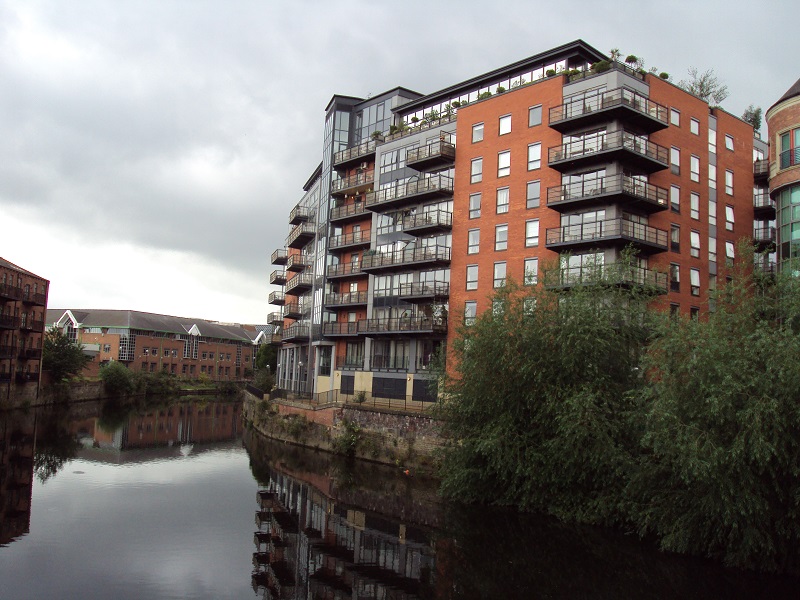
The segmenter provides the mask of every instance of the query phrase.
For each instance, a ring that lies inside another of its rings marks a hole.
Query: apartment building
[[[361,390],[375,397],[432,401],[428,372],[431,358],[464,319],[471,319],[490,307],[492,294],[509,280],[564,290],[611,270],[627,246],[636,249],[635,265],[619,284],[655,286],[661,293],[657,302],[664,310],[697,315],[735,257],[738,240],[748,236],[766,253],[763,268],[773,268],[776,238],[774,203],[768,198],[768,173],[760,165],[769,149],[748,124],[652,74],[613,61],[580,39],[424,96],[399,87],[370,100],[335,95],[327,109],[322,163],[307,184],[306,195],[290,214],[291,231],[285,247],[275,251],[273,261],[313,255],[315,260],[296,259],[310,267],[305,288],[319,294],[293,295],[289,289],[294,276],[279,270],[273,283],[287,286],[276,295],[306,311],[273,313],[273,321],[283,327],[277,385],[290,393],[351,395]],[[303,314],[313,314],[301,341],[285,334],[302,322]],[[296,219],[305,210],[311,225]]]
[[[268,342],[266,334],[255,327],[126,310],[49,309],[47,313],[48,328],[59,328],[93,358],[83,374],[96,377],[104,365],[112,361],[121,362],[133,371],[148,372],[161,372],[192,379],[203,376],[213,380],[239,380],[252,370],[259,344]]]
[[[0,257],[0,398],[31,399],[37,398],[40,383],[42,342],[49,281],[22,268]]]

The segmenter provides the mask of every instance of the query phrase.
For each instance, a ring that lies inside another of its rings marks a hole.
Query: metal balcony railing
[[[269,280],[270,284],[275,285],[282,285],[286,283],[286,274],[284,270],[274,270],[270,275]]]
[[[274,325],[283,323],[283,316],[281,312],[273,312],[268,314],[267,319],[267,324]]]
[[[400,285],[398,294],[401,298],[414,297],[445,297],[449,296],[449,292],[450,286],[449,282],[417,282],[415,283],[405,283]]]
[[[15,375],[16,381],[19,383],[26,383],[38,381],[39,377],[39,370],[33,371],[26,371],[28,372],[17,371]]]
[[[403,183],[395,186],[371,192],[366,195],[365,203],[368,208],[378,208],[384,205],[390,205],[436,194],[444,194],[448,195],[453,193],[453,182],[451,178],[441,175],[432,176]]]
[[[639,156],[661,163],[666,167],[669,163],[669,149],[627,131],[616,131],[552,147],[548,151],[548,162],[552,164],[599,154],[604,152],[622,150],[627,151]]]
[[[365,229],[367,230],[354,231],[350,233],[329,237],[329,248],[332,249],[356,246],[359,245],[367,245],[370,243],[371,229]]]
[[[296,254],[289,256],[286,262],[286,271],[300,272],[311,266],[312,260],[309,256],[302,254]]]
[[[626,88],[616,88],[582,100],[568,102],[549,109],[549,122],[551,126],[566,121],[594,115],[599,112],[614,109],[621,107],[635,111],[658,122],[664,127],[668,126],[668,111],[667,107],[653,101],[645,96]]]
[[[314,279],[312,274],[308,273],[301,273],[287,280],[285,288],[286,293],[290,293],[292,290],[303,289],[307,289],[313,287]]]
[[[544,283],[546,288],[567,288],[579,285],[635,285],[654,289],[657,293],[666,293],[668,289],[668,274],[641,267],[621,264],[612,264],[608,265],[584,265],[554,269],[544,273]]]
[[[25,330],[37,332],[42,332],[44,328],[44,320],[34,320],[29,318],[27,319],[20,319],[20,329]]]
[[[363,215],[367,215],[369,213],[364,202],[356,202],[354,203],[333,208],[330,213],[330,222],[353,218]]]
[[[784,151],[780,153],[780,168],[783,169],[793,166],[800,165],[800,147],[796,147]]]
[[[651,210],[664,210],[669,208],[669,193],[667,189],[644,182],[621,174],[552,187],[547,189],[547,205],[556,208],[563,204],[570,204],[584,200],[590,200],[610,195],[623,194],[650,205]]]
[[[46,301],[44,294],[29,292],[31,291],[26,291],[28,292],[23,292],[22,301],[27,304],[33,304],[40,305],[44,306]]]
[[[324,336],[354,336],[358,335],[358,322],[330,322],[328,323],[323,323],[322,332]]]
[[[281,248],[274,251],[271,256],[271,264],[276,265],[285,265],[288,257],[287,255],[287,251],[285,248]]]
[[[364,362],[364,355],[358,355],[354,356],[346,355],[337,355],[336,360],[336,369],[359,369],[363,368]]]
[[[283,305],[285,301],[285,296],[284,292],[275,291],[270,293],[268,297],[268,303],[275,305]]]
[[[452,163],[455,159],[455,144],[442,140],[440,140],[429,144],[408,150],[406,157],[406,164],[411,167],[418,165]]]
[[[300,248],[316,236],[316,227],[314,223],[304,222],[294,227],[287,239],[287,247]]]
[[[373,154],[376,152],[377,142],[376,140],[371,140],[353,147],[337,152],[334,156],[333,164],[336,165],[353,161]]]
[[[334,265],[330,265],[327,267],[326,274],[328,278],[339,277],[344,277],[358,275],[362,273],[362,264],[358,262],[353,263],[342,263]]]
[[[415,214],[404,218],[402,224],[403,230],[408,232],[421,231],[427,231],[433,229],[448,229],[452,228],[452,213],[447,211],[438,210]]]
[[[753,232],[753,238],[755,242],[764,244],[773,243],[776,241],[776,227],[762,227],[760,228],[755,228]]]
[[[21,300],[23,296],[23,288],[15,286],[8,284],[0,284],[0,297],[3,297],[15,300]]]
[[[385,355],[373,354],[370,361],[370,365],[372,369],[387,370],[407,370],[409,367],[409,356]]]
[[[311,217],[313,213],[310,208],[306,206],[296,205],[291,211],[289,216],[289,220],[290,224],[296,225],[303,222],[308,221]]]
[[[0,345],[0,359],[13,358],[16,353],[16,349],[15,346],[9,345]]]
[[[447,317],[438,317],[434,318],[422,315],[424,316],[415,316],[392,318],[366,319],[358,321],[358,332],[369,335],[375,334],[398,333],[447,333]]]
[[[451,256],[451,249],[444,246],[430,246],[385,253],[365,254],[362,260],[362,269],[365,270],[406,265],[410,265],[416,263],[449,263]]]
[[[366,304],[368,300],[368,295],[367,291],[356,291],[358,292],[336,293],[329,294],[325,296],[325,304],[330,306],[337,305],[343,306],[348,305]]]
[[[374,169],[372,170],[354,174],[338,180],[333,181],[331,185],[331,194],[344,194],[350,190],[354,190],[374,183]]]
[[[546,246],[589,242],[607,239],[619,239],[625,241],[639,242],[666,250],[668,245],[668,231],[620,218],[598,221],[547,229]]]
[[[769,160],[767,159],[754,160],[754,177],[757,179],[768,177],[769,173]]]
[[[20,327],[20,319],[11,315],[4,314],[0,314],[0,327],[8,329],[16,329]]]
[[[754,194],[754,200],[753,205],[755,209],[776,209],[776,204],[775,200],[771,198],[768,192],[762,192]]]

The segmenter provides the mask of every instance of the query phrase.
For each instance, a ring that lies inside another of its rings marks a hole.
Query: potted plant
[[[555,69],[547,69],[545,73],[546,76],[549,77],[556,75],[556,73]]]
[[[502,86],[498,86],[496,90],[497,93],[504,93],[506,90],[506,88]]]

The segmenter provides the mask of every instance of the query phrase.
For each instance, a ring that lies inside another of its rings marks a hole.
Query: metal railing
[[[453,179],[442,175],[437,175],[432,177],[428,177],[403,183],[395,186],[367,193],[365,198],[366,206],[368,207],[391,203],[407,198],[430,193],[438,193],[453,194]]]
[[[598,195],[624,193],[650,203],[660,208],[669,208],[669,190],[620,174],[575,183],[549,187],[547,191],[547,205],[557,205],[562,202],[570,202],[582,199],[591,198]]]
[[[306,206],[296,205],[291,211],[289,217],[289,221],[290,223],[306,221],[309,220],[313,212]]]
[[[362,270],[371,269],[389,266],[396,266],[421,262],[436,261],[449,262],[451,257],[451,249],[446,246],[433,246],[423,247],[386,253],[364,254],[362,261]]]
[[[351,393],[346,393],[339,390],[333,390],[325,392],[318,392],[299,401],[316,407],[331,406],[346,406],[352,408],[375,408],[411,412],[424,412],[432,409],[437,403],[437,398],[426,395],[425,399],[404,395],[391,398],[373,395],[370,391],[355,391]],[[284,390],[276,390],[269,396],[273,399],[285,398],[289,394]]]
[[[598,284],[615,285],[635,285],[653,288],[660,293],[666,292],[668,287],[668,274],[641,267],[621,264],[611,264],[609,265],[584,265],[554,269],[544,273],[544,281],[545,287],[569,287],[577,285],[594,285]]]
[[[45,295],[40,293],[33,293],[28,291],[23,293],[22,301],[26,303],[30,303],[44,306],[46,302]]]
[[[549,121],[551,125],[565,120],[572,119],[601,110],[622,106],[630,108],[659,121],[664,125],[668,125],[668,111],[667,107],[655,102],[640,94],[625,88],[616,88],[578,101],[568,102],[549,109]]]
[[[336,369],[362,369],[364,365],[364,355],[357,356],[337,355],[336,360]]]
[[[449,296],[449,292],[450,286],[449,282],[441,282],[436,281],[432,282],[427,282],[405,283],[399,285],[399,297],[445,296]]]
[[[342,263],[335,265],[328,265],[326,272],[327,277],[340,277],[362,274],[362,265],[359,261],[354,263]]]
[[[268,304],[283,304],[285,301],[285,296],[284,292],[279,292],[271,292],[268,297]]]
[[[21,300],[24,293],[23,288],[15,286],[8,284],[0,284],[0,295],[12,299],[17,300]]]
[[[310,267],[312,263],[312,258],[306,255],[302,254],[295,254],[288,257],[286,264],[286,270],[297,271],[301,271],[306,268]]]
[[[349,233],[336,236],[331,236],[329,239],[329,248],[332,249],[356,245],[370,244],[371,230],[366,228],[365,230],[355,231]]]
[[[780,168],[783,169],[793,166],[800,165],[800,147],[796,147],[784,151],[780,153]]]
[[[388,142],[418,133],[423,130],[431,129],[457,120],[457,111],[448,115],[446,114],[437,119],[427,119],[417,124],[406,125],[406,129],[385,136],[385,141]]]
[[[429,144],[411,149],[407,151],[406,160],[406,164],[411,165],[412,163],[437,158],[455,160],[455,144],[441,140]]]
[[[343,206],[336,207],[331,210],[329,220],[334,221],[350,217],[361,215],[365,215],[369,213],[364,202],[356,202],[354,203]]]
[[[771,243],[776,241],[776,227],[762,227],[760,228],[754,228],[753,233],[753,237],[754,241],[761,243]]]
[[[267,319],[267,324],[278,324],[283,322],[283,314],[280,312],[273,312],[268,314]]]
[[[274,251],[271,256],[271,264],[285,263],[288,257],[286,248],[281,248]]]
[[[353,160],[376,153],[377,140],[369,140],[358,145],[338,152],[334,156],[333,164],[335,165]]]
[[[310,339],[310,327],[306,325],[293,324],[284,330],[282,338],[284,342],[293,339]]]
[[[442,227],[447,228],[452,227],[452,213],[443,210],[430,211],[424,212],[403,218],[402,226],[404,231],[434,227]]]
[[[358,333],[358,322],[331,322],[327,323],[323,323],[322,332],[323,335],[347,335],[356,336]]]
[[[19,318],[12,315],[0,314],[0,327],[7,328],[11,328],[15,329],[20,327],[21,322]]]
[[[301,287],[312,287],[314,279],[312,274],[308,273],[301,273],[303,274],[298,274],[291,278],[286,281],[285,290],[287,294],[296,288]]]
[[[617,70],[625,73],[630,76],[645,82],[646,73],[634,69],[618,61],[609,61],[609,70]],[[594,71],[590,69],[578,73],[569,75],[569,82],[572,82],[591,77],[601,75],[608,71]]]
[[[410,361],[408,356],[388,355],[373,354],[370,361],[371,369],[394,370],[408,370]]]
[[[11,358],[16,354],[16,347],[11,345],[0,345],[0,359],[4,359]]]
[[[771,198],[768,192],[762,192],[754,194],[753,208],[769,208],[776,209],[776,204],[775,200]]]
[[[286,283],[286,274],[284,270],[274,270],[270,275],[269,280],[270,284],[277,285],[282,285]]]
[[[769,176],[769,160],[767,159],[754,160],[754,176],[758,178],[759,177]]]
[[[666,250],[668,243],[668,231],[627,220],[623,218],[616,218],[607,220],[590,222],[547,229],[546,236],[546,245],[552,245],[574,243],[581,243],[589,241],[613,238],[622,238],[662,247]]]
[[[294,227],[287,239],[287,246],[292,246],[292,244],[302,237],[309,237],[313,238],[316,234],[316,228],[314,223],[304,222]]]
[[[356,291],[358,292],[336,293],[332,293],[325,296],[325,305],[343,305],[366,304],[368,300],[368,291]]]
[[[299,303],[295,302],[291,302],[284,305],[282,313],[283,318],[297,319],[303,316],[305,312]]]
[[[38,381],[39,377],[39,370],[24,372],[18,370],[15,375],[17,382],[24,383],[29,382]]]
[[[374,169],[369,171],[354,174],[338,180],[333,181],[331,185],[331,194],[340,193],[350,189],[374,183]]]
[[[432,333],[447,333],[447,317],[414,316],[408,317],[389,318],[371,319],[363,319],[358,322],[358,332],[365,334],[390,333],[402,333],[406,332],[411,333],[425,332]]]
[[[669,149],[624,130],[609,133],[548,148],[548,163],[556,163],[562,161],[589,156],[607,151],[618,150],[626,150],[662,163],[668,166],[669,154]]]

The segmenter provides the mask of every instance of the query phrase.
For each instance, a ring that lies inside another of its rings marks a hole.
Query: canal
[[[507,511],[441,506],[433,483],[373,463],[351,464],[325,454],[277,443],[250,432],[241,419],[241,404],[220,399],[182,398],[131,411],[115,404],[87,403],[60,410],[46,409],[0,413],[0,599],[304,598],[393,600],[471,598],[797,598],[798,579],[734,571],[702,559],[665,555],[633,536],[596,528],[567,526],[546,518]]]

